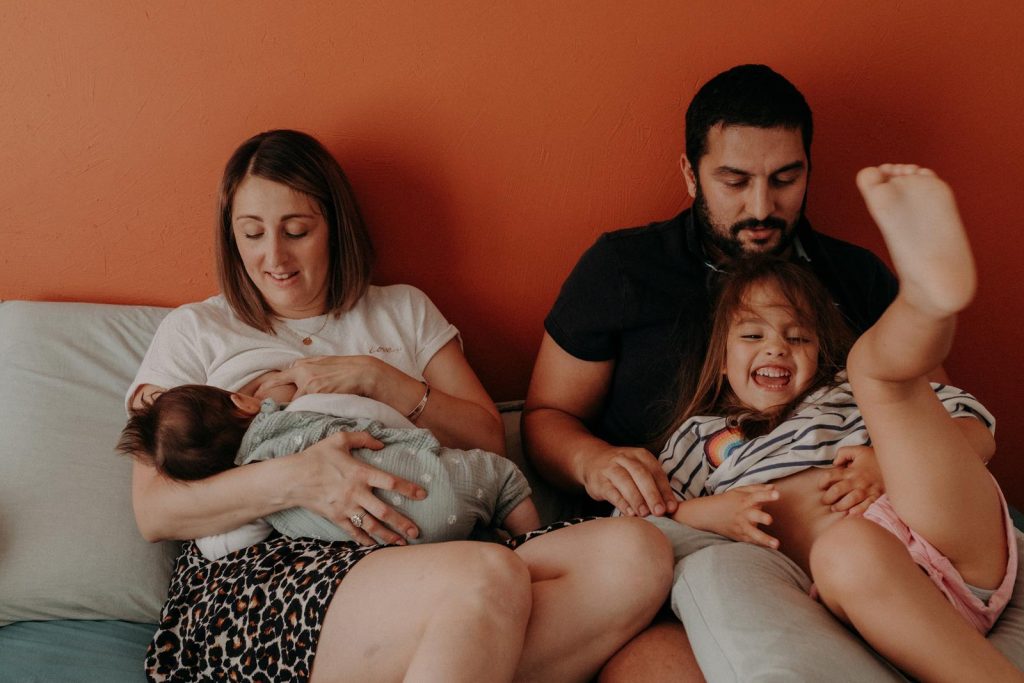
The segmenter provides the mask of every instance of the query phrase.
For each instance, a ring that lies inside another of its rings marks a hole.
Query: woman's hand
[[[290,384],[296,387],[293,398],[308,394],[324,393],[341,394],[354,394],[388,402],[383,398],[394,385],[404,380],[419,383],[396,368],[375,357],[374,356],[323,356],[304,358],[295,361],[290,367],[273,374],[260,384],[260,391],[266,395],[277,387]],[[392,406],[400,410],[401,406]]]
[[[774,519],[762,509],[764,504],[778,500],[780,495],[774,484],[758,484],[733,488],[723,493],[682,501],[673,517],[676,521],[698,529],[714,532],[733,540],[751,543],[773,549],[779,548],[779,541],[763,531],[758,527],[770,525]]]
[[[823,490],[822,503],[830,507],[832,511],[853,514],[861,514],[884,493],[884,483],[872,446],[848,446],[840,449],[832,468],[826,469],[819,481],[819,488]]]
[[[419,532],[414,524],[373,493],[372,489],[380,489],[385,500],[400,496],[413,500],[423,500],[427,494],[421,487],[359,461],[351,455],[351,450],[357,448],[381,449],[383,444],[364,432],[337,432],[294,456],[304,467],[304,475],[297,480],[298,489],[293,493],[298,505],[309,509],[336,523],[362,545],[371,545],[378,542],[404,544],[405,540],[417,537]],[[358,528],[353,523],[353,517],[359,515],[361,520]]]

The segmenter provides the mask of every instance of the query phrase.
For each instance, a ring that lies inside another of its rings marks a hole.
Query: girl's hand
[[[299,505],[309,509],[336,523],[362,545],[371,545],[378,542],[404,544],[406,539],[418,537],[419,531],[413,523],[375,495],[371,489],[382,489],[385,500],[397,495],[414,500],[423,500],[428,493],[419,486],[373,467],[358,460],[351,455],[351,450],[357,448],[381,449],[383,444],[364,432],[337,432],[293,457],[303,465],[303,475],[298,478],[293,496]],[[352,517],[361,514],[360,528],[353,525]]]
[[[759,484],[733,488],[723,493],[682,501],[673,517],[677,521],[696,528],[717,533],[733,540],[751,543],[773,549],[779,548],[779,541],[763,531],[758,527],[770,525],[774,519],[761,508],[764,504],[778,500],[780,495],[774,484]]]
[[[823,490],[822,503],[830,507],[832,511],[853,514],[861,514],[884,493],[884,482],[872,446],[848,446],[840,449],[832,468],[825,470],[819,481],[819,488]]]

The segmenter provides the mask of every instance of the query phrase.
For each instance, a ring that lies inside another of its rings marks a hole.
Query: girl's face
[[[743,306],[734,316],[727,334],[725,367],[721,369],[738,399],[747,406],[762,412],[784,405],[801,396],[810,385],[817,371],[819,346],[816,331],[800,323],[794,309],[773,281],[754,283],[745,293]]]
[[[280,317],[298,319],[320,315],[326,308],[328,271],[328,227],[316,202],[310,197],[283,184],[256,176],[248,176],[237,186],[232,205],[232,228],[239,253],[247,273],[274,314]]]

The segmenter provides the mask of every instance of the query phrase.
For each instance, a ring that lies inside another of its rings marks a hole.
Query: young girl
[[[983,638],[1004,608],[1012,591],[1018,558],[1006,502],[984,464],[994,451],[991,416],[971,396],[950,387],[930,386],[926,376],[943,362],[951,346],[956,314],[970,303],[977,283],[969,248],[949,187],[929,170],[910,165],[887,165],[862,170],[856,179],[870,211],[882,231],[900,279],[900,293],[879,321],[854,344],[847,359],[848,385],[837,375],[848,345],[841,321],[818,282],[796,265],[776,260],[741,263],[723,285],[698,393],[686,406],[660,458],[681,501],[674,520],[731,538],[779,549],[810,574],[823,603],[898,667],[921,680],[1022,680],[1022,674]],[[887,492],[859,516],[833,512],[821,505],[815,468],[829,466],[839,446],[867,442],[866,427]]]

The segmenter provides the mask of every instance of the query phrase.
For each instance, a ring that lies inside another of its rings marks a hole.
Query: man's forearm
[[[534,466],[545,479],[564,489],[582,490],[585,484],[583,466],[589,454],[609,446],[606,442],[594,436],[582,421],[575,417],[557,409],[526,407],[523,416],[523,430],[524,446]]]

